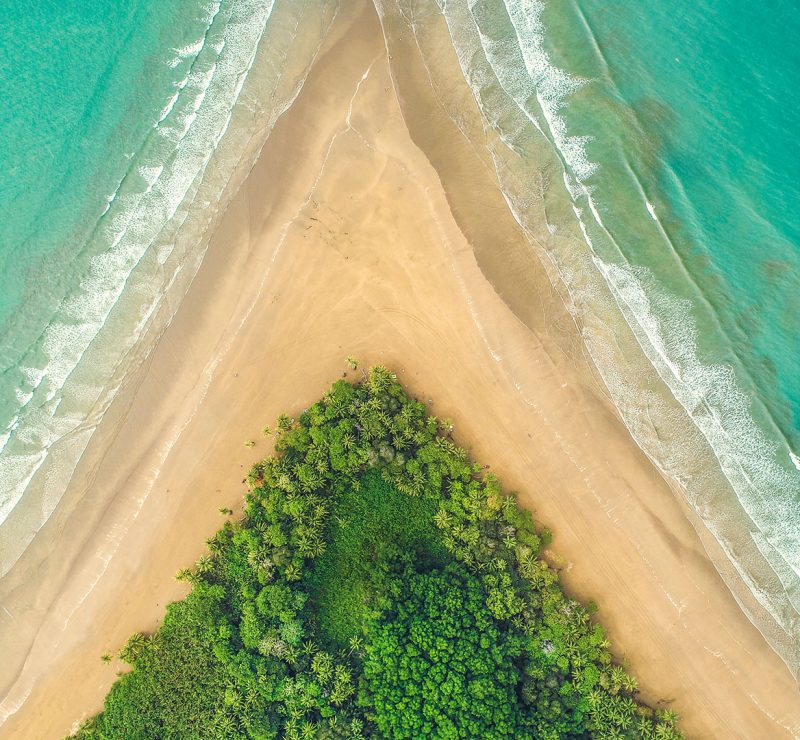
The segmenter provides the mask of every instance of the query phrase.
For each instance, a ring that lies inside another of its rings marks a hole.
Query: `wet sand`
[[[549,555],[571,595],[597,601],[616,654],[639,677],[643,699],[678,710],[688,737],[782,738],[800,734],[800,697],[794,679],[739,609],[706,555],[680,499],[635,445],[585,360],[577,329],[505,211],[479,152],[468,153],[453,137],[425,135],[439,127],[435,96],[421,89],[410,52],[393,41],[389,61],[381,27],[371,6],[354,5],[338,21],[330,44],[292,108],[277,125],[250,176],[223,218],[200,274],[147,364],[116,402],[95,450],[74,480],[74,505],[58,514],[0,589],[3,604],[0,675],[2,738],[62,737],[79,720],[97,711],[121,663],[103,664],[99,655],[116,652],[131,632],[155,628],[166,604],[185,592],[172,576],[203,553],[204,542],[221,524],[220,506],[240,511],[245,471],[272,446],[259,431],[284,410],[295,414],[317,399],[331,382],[349,371],[345,357],[386,365],[439,416],[454,420],[456,439],[491,468],[556,535]]]

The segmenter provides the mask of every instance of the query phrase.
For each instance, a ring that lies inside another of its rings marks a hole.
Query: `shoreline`
[[[555,534],[552,553],[569,594],[597,601],[616,656],[628,659],[648,701],[672,700],[688,736],[775,737],[800,732],[797,688],[784,666],[742,614],[709,561],[680,501],[636,446],[582,356],[579,336],[544,275],[534,262],[504,278],[519,281],[518,290],[542,290],[540,300],[526,302],[537,323],[526,326],[499,296],[474,258],[478,233],[465,234],[442,187],[441,180],[466,172],[477,196],[495,197],[480,174],[445,151],[434,168],[407,134],[413,100],[399,113],[376,18],[369,8],[336,21],[340,35],[315,66],[295,104],[278,123],[250,176],[224,215],[194,284],[152,356],[114,408],[117,426],[98,467],[83,472],[84,499],[73,516],[60,522],[48,543],[37,541],[42,569],[69,560],[69,535],[86,515],[93,534],[53,589],[53,599],[8,699],[30,695],[0,729],[2,737],[45,737],[68,731],[73,722],[96,711],[119,665],[102,665],[99,655],[117,650],[131,632],[155,627],[166,603],[186,590],[171,577],[203,552],[203,540],[220,526],[219,506],[241,510],[243,471],[268,451],[258,431],[283,411],[303,409],[343,372],[347,354],[366,364],[387,364],[411,392],[432,401],[433,413],[454,419],[456,440],[485,462]],[[28,576],[10,596],[21,606],[37,604],[33,579]],[[118,491],[106,510],[91,512],[93,497],[101,488]],[[4,599],[18,620],[25,613]],[[106,562],[101,548],[117,548]],[[259,439],[253,451],[243,445],[248,439]]]
[[[5,575],[54,513],[57,519],[75,503],[68,500],[79,484],[67,485],[73,476],[97,463],[81,461],[84,456],[100,458],[103,441],[89,442],[100,428],[114,428],[114,422],[101,423],[120,390],[134,381],[194,279],[209,242],[228,203],[248,174],[275,122],[292,103],[324,43],[330,43],[326,31],[332,19],[326,0],[322,0],[319,11],[274,9],[243,73],[242,84],[226,111],[225,135],[218,138],[212,152],[204,157],[202,169],[194,173],[171,217],[164,221],[124,280],[125,287],[49,404],[56,403],[52,425],[60,430],[52,437],[25,486],[25,495],[16,500],[0,526],[0,579]],[[37,427],[28,427],[23,419],[19,429],[23,436],[38,437]],[[283,54],[285,65],[276,68],[269,54]],[[308,26],[301,35],[296,29],[305,22]],[[18,488],[12,496],[22,495]]]
[[[563,198],[545,182],[562,170],[562,162],[552,156],[558,145],[542,134],[515,135],[525,123],[520,100],[508,107],[480,100],[482,89],[489,98],[496,68],[464,57],[464,48],[492,55],[476,37],[454,52],[455,38],[467,30],[457,12],[446,20],[433,9],[423,23],[413,23],[391,3],[380,3],[401,106],[406,98],[414,102],[411,114],[403,110],[412,139],[436,167],[455,219],[471,244],[480,268],[519,319],[535,331],[560,321],[568,334],[576,322],[582,339],[572,351],[585,357],[597,381],[636,442],[688,503],[689,515],[716,568],[746,614],[797,678],[798,674],[797,614],[790,597],[793,582],[791,538],[775,531],[770,522],[777,510],[790,516],[793,485],[771,463],[755,464],[755,458],[769,446],[747,410],[733,437],[718,415],[728,416],[732,408],[708,402],[711,375],[723,375],[716,391],[742,409],[750,403],[736,385],[728,386],[725,368],[691,361],[688,382],[672,363],[686,367],[660,343],[656,317],[663,317],[646,294],[639,295],[640,277],[596,253],[579,212],[586,204]],[[484,169],[496,180],[506,202],[495,203],[498,193],[493,191],[479,199],[469,186],[474,172]],[[555,288],[578,321],[562,316],[558,300],[541,306],[530,296],[549,295]],[[471,95],[458,95],[445,81],[468,76]],[[525,230],[527,250],[513,250],[519,244],[517,223]],[[593,197],[585,192],[590,213],[599,219]],[[543,265],[551,284],[535,282]],[[688,315],[681,325],[690,336],[694,322]],[[412,111],[427,99],[421,121]],[[451,175],[453,160],[462,163],[455,178]],[[720,437],[728,438],[727,447],[717,445]],[[510,145],[500,129],[509,130]],[[524,208],[514,207],[521,197]]]

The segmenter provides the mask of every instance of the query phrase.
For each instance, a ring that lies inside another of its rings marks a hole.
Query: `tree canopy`
[[[276,453],[251,469],[244,518],[227,524],[208,541],[209,553],[178,576],[191,582],[192,591],[184,600],[169,606],[162,627],[152,635],[134,634],[118,655],[132,667],[112,686],[102,713],[83,723],[75,738],[288,738],[434,737],[609,738],[679,738],[673,713],[639,703],[635,678],[613,660],[604,631],[587,607],[566,595],[539,551],[551,535],[449,437],[449,427],[428,414],[424,404],[407,396],[393,374],[378,366],[356,384],[340,381],[296,420],[284,414],[277,422]]]
[[[384,736],[396,738],[512,738],[526,736],[524,716],[517,692],[521,677],[517,661],[523,651],[523,640],[520,634],[496,621],[486,605],[487,593],[480,580],[461,566],[452,563],[443,569],[421,574],[409,567],[392,587],[398,594],[391,608],[370,626],[364,661],[362,702],[373,710],[377,727]]]

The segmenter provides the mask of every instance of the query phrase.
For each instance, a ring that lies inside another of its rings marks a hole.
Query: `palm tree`
[[[627,673],[623,681],[623,685],[626,690],[631,693],[635,693],[638,689],[638,681],[634,676]]]
[[[428,440],[428,433],[424,429],[420,429],[412,434],[412,438],[415,444],[420,445],[425,444]]]
[[[576,651],[575,654],[570,656],[570,660],[575,670],[573,672],[573,677],[577,677],[578,671],[582,669],[586,664],[586,660],[584,656],[580,651]]]
[[[237,692],[235,688],[230,685],[227,688],[225,701],[228,706],[233,709],[237,710],[241,708],[242,703],[242,699],[241,695]]]
[[[672,725],[676,724],[678,720],[678,715],[674,710],[670,709],[661,709],[657,711],[658,719],[662,722],[667,724]]]
[[[318,556],[324,553],[326,548],[325,542],[320,537],[318,533],[314,532],[303,531],[299,536],[298,545],[298,552],[302,555],[313,558]]]
[[[648,740],[654,736],[654,725],[651,719],[641,715],[636,722],[636,729],[639,734],[644,740]]]
[[[478,511],[480,510],[485,499],[484,491],[477,487],[470,492],[469,497],[469,501],[473,510]]]
[[[522,557],[520,561],[519,570],[523,577],[530,580],[538,570],[538,559],[530,552],[526,552]]]
[[[119,657],[132,666],[136,659],[147,644],[147,639],[144,634],[140,632],[135,632],[128,640],[119,653]]]
[[[285,740],[299,740],[299,735],[296,724],[296,720],[290,719],[285,723],[284,730],[284,736]]]
[[[611,670],[611,682],[612,684],[610,688],[611,693],[616,694],[625,685],[627,674],[625,670],[622,666],[614,666]]]
[[[277,479],[276,484],[279,488],[285,491],[290,493],[295,490],[295,485],[289,474],[284,472],[279,475]]]
[[[603,702],[604,697],[602,691],[596,690],[591,691],[587,697],[587,702],[592,712],[597,712],[600,708]]]
[[[661,740],[673,740],[681,737],[680,733],[670,724],[659,723],[655,725],[655,737]]]
[[[310,552],[310,557],[315,558],[321,556],[326,551],[326,545],[325,541],[320,538],[316,538],[311,547]]]
[[[443,529],[447,528],[451,522],[452,518],[450,514],[444,509],[440,509],[434,517],[434,522],[438,528]]]
[[[199,580],[197,573],[190,569],[185,568],[178,571],[178,572],[175,576],[176,580],[191,583],[189,584],[196,585]]]
[[[633,718],[631,713],[627,711],[621,709],[619,714],[617,718],[617,723],[620,728],[624,730],[629,728],[633,722]]]
[[[216,728],[217,735],[221,737],[231,737],[234,733],[236,729],[236,724],[233,718],[227,714],[217,715],[214,723]]]

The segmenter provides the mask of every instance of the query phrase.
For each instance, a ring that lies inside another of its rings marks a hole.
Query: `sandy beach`
[[[314,402],[337,377],[356,375],[344,361],[350,354],[366,365],[385,364],[438,416],[453,419],[456,437],[555,532],[549,556],[571,595],[597,601],[615,653],[639,679],[644,700],[677,710],[688,738],[785,738],[800,736],[800,694],[792,675],[745,616],[713,567],[679,497],[634,443],[583,354],[579,331],[510,217],[483,158],[445,130],[433,90],[427,90],[401,34],[393,36],[390,16],[383,29],[371,3],[353,3],[338,18],[327,45],[295,103],[276,126],[249,177],[222,220],[199,275],[148,362],[117,400],[73,481],[73,492],[0,587],[0,721],[0,738],[58,738],[98,709],[122,662],[101,663],[100,655],[117,651],[131,632],[153,630],[168,603],[186,592],[173,576],[203,553],[205,541],[221,524],[220,506],[241,511],[244,471],[272,448],[260,430],[284,411],[295,414]]]

